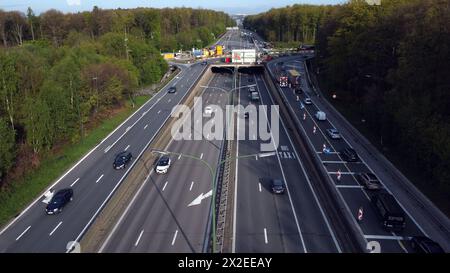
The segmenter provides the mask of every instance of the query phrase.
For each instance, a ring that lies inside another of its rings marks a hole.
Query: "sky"
[[[52,8],[65,12],[73,12],[91,10],[94,5],[104,9],[125,8],[148,7],[160,8],[167,7],[186,7],[211,9],[224,11],[230,14],[253,14],[266,11],[273,7],[282,7],[294,4],[335,4],[344,3],[345,0],[293,0],[227,0],[223,1],[217,0],[129,0],[0,0],[0,9],[7,10],[17,10],[25,12],[29,6],[38,14]]]

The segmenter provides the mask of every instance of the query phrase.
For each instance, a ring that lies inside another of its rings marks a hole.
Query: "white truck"
[[[326,120],[326,116],[325,112],[321,111],[317,111],[315,114],[316,119],[320,121],[322,121]]]

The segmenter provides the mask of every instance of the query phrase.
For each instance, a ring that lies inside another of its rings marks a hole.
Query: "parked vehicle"
[[[393,230],[400,231],[404,229],[406,225],[406,220],[405,213],[392,195],[386,192],[381,192],[383,193],[378,193],[371,197],[371,201],[379,217],[384,228],[389,230]]]
[[[260,100],[259,93],[257,92],[251,92],[250,96],[249,94],[251,100],[254,101],[258,101]]]

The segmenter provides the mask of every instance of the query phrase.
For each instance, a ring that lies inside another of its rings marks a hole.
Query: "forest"
[[[233,26],[234,22],[226,13],[209,10],[185,8],[163,9],[146,8],[105,10],[95,7],[90,12],[65,13],[55,10],[50,10],[36,15],[30,7],[26,13],[0,10],[0,186],[4,187],[20,176],[16,170],[18,166],[27,169],[37,168],[41,160],[54,149],[81,142],[93,120],[106,118],[127,101],[132,100],[136,89],[158,82],[168,69],[168,64],[161,58],[161,52],[207,46],[224,33],[226,26]]]
[[[336,94],[340,105],[346,107],[355,116],[361,117],[370,130],[369,134],[375,139],[382,140],[383,147],[397,154],[398,161],[419,173],[423,184],[429,189],[444,194],[448,203],[450,192],[450,14],[450,0],[382,0],[380,5],[368,5],[364,0],[352,0],[340,5],[315,7],[300,5],[271,10],[265,13],[247,17],[243,26],[253,29],[271,41],[298,41],[298,44],[315,42],[316,54],[314,72],[319,73],[319,82],[324,83],[321,91]]]

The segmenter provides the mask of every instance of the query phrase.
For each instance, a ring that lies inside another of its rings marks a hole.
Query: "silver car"
[[[340,139],[341,137],[341,136],[338,130],[333,128],[329,129],[326,129],[326,131],[329,137],[333,139]]]
[[[372,173],[358,173],[356,176],[357,180],[367,189],[370,190],[378,190],[382,188],[382,186],[378,178]]]

